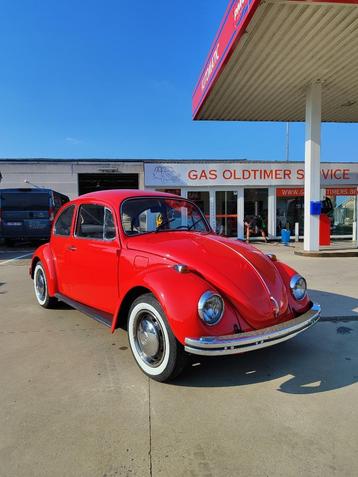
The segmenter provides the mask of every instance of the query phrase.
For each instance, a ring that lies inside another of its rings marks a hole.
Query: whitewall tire
[[[131,350],[134,357],[138,365],[146,375],[158,381],[166,381],[175,377],[181,372],[185,364],[186,356],[183,347],[176,339],[172,332],[162,308],[160,304],[152,294],[145,294],[136,299],[133,303],[130,309],[128,319],[128,337]]]
[[[34,272],[34,280],[33,278],[35,295],[37,300],[40,305],[45,308],[50,308],[54,306],[57,301],[55,298],[49,296],[48,289],[48,284],[46,275],[45,271],[41,262],[37,262]]]

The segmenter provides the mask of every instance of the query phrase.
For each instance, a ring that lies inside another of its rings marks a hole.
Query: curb
[[[354,250],[346,251],[328,251],[308,252],[296,250],[294,252],[295,255],[309,257],[325,258],[350,257],[358,257],[358,250],[352,251]]]

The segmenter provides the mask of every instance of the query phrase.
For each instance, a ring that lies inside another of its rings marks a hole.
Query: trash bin
[[[287,246],[289,244],[290,240],[290,230],[286,229],[282,229],[281,232],[281,243]]]

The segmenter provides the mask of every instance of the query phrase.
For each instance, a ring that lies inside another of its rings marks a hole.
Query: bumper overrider
[[[321,307],[317,304],[313,304],[310,310],[296,318],[273,326],[249,332],[231,335],[212,337],[190,338],[185,338],[185,350],[191,354],[212,356],[236,354],[246,352],[263,348],[277,344],[292,338],[315,324],[320,318]]]

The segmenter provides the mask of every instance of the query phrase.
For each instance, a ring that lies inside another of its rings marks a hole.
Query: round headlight
[[[208,291],[203,294],[199,300],[198,305],[198,312],[200,317],[205,324],[210,326],[218,323],[222,317],[224,312],[224,304],[223,300],[221,296],[211,291]]]
[[[306,280],[301,276],[299,275],[295,275],[291,278],[290,283],[290,287],[293,295],[296,300],[298,301],[302,300],[305,297],[307,288]]]

